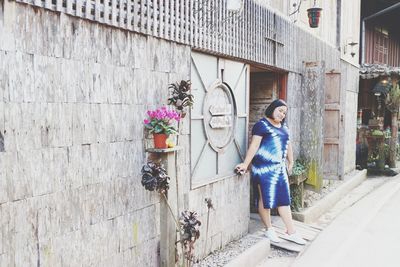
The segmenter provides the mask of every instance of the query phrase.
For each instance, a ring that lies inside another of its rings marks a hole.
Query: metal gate
[[[191,166],[191,183],[192,189],[222,179],[234,176],[234,168],[236,164],[242,161],[247,149],[248,105],[248,81],[249,65],[199,53],[192,52],[192,59],[191,70],[192,92],[195,98],[195,103],[191,112],[191,140],[190,144]]]

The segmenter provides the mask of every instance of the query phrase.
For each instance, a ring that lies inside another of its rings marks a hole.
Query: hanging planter
[[[309,20],[309,24],[311,28],[317,28],[319,24],[319,20],[321,15],[322,8],[312,7],[314,8],[311,8],[307,9],[308,16]]]

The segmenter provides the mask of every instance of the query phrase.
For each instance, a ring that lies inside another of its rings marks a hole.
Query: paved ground
[[[384,214],[379,214],[372,215],[376,210],[380,211],[379,206],[388,208],[391,206],[382,204],[382,197],[391,193],[395,185],[400,183],[400,175],[393,178],[383,177],[371,177],[367,179],[338,202],[333,208],[318,219],[315,224],[326,229],[310,244],[308,244],[304,252],[296,259],[293,254],[289,255],[282,253],[273,255],[273,249],[271,255],[263,262],[258,266],[273,267],[296,266],[308,266],[306,267],[321,266],[382,266],[386,267],[386,265],[356,265],[359,263],[343,260],[345,261],[327,263],[326,259],[330,258],[333,254],[341,255],[345,252],[352,254],[353,248],[356,244],[348,240],[357,240],[365,234],[359,234],[353,238],[353,233],[356,234],[355,230],[360,231],[360,226],[364,225],[366,218],[360,215],[376,217],[376,221],[372,223],[378,223],[378,217],[385,218]],[[385,248],[388,244],[383,240],[376,246]],[[387,201],[397,201],[397,205],[400,205],[400,199],[387,199]],[[363,229],[374,226],[367,223]],[[379,238],[379,231],[373,231]],[[345,251],[340,246],[346,246]],[[369,255],[375,255],[368,250]],[[360,253],[363,254],[365,251],[361,249]],[[397,192],[398,197],[400,197],[400,192]],[[395,209],[392,206],[393,214]],[[367,202],[369,204],[361,204]],[[400,212],[398,214],[400,219]],[[353,222],[349,221],[351,218]],[[341,225],[340,227],[334,225]],[[400,211],[400,208],[396,209]],[[381,223],[385,222],[381,220]],[[382,256],[386,253],[385,251]]]
[[[366,267],[384,266],[382,267],[400,266],[398,255],[400,251],[400,232],[399,228],[400,222],[400,175],[387,179],[385,183],[367,195],[338,215],[336,219],[332,221],[309,247],[295,260],[291,266],[298,267],[304,266],[311,267],[315,266]]]

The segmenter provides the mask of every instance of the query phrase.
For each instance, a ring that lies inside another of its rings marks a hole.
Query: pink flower
[[[173,133],[177,131],[175,128],[174,121],[180,122],[179,121],[181,117],[180,114],[173,109],[171,109],[165,106],[163,106],[159,108],[154,110],[150,110],[146,111],[148,118],[144,119],[144,125],[145,123],[147,129],[151,131],[155,131],[155,129],[159,129],[161,125],[164,130],[162,130],[168,133]]]

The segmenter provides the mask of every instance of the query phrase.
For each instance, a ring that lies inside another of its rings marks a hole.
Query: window
[[[380,64],[388,64],[388,50],[389,38],[387,29],[375,27],[374,40],[374,52],[373,63]]]

